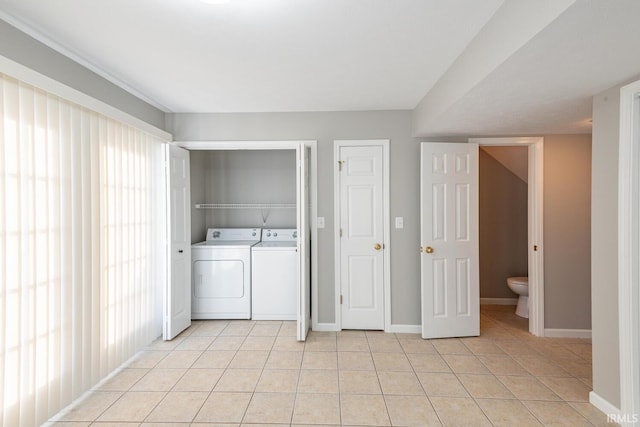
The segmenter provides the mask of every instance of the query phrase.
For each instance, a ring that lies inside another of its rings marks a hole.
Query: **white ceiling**
[[[228,5],[207,5],[198,0],[120,0],[98,1],[76,0],[0,0],[0,17],[168,112],[255,112],[414,109],[414,132],[416,136],[457,135],[511,135],[590,132],[591,100],[594,94],[640,73],[640,24],[640,0],[538,0],[534,1],[461,0],[233,0]],[[509,26],[499,22],[516,13]],[[542,16],[544,10],[555,10]]]
[[[143,95],[168,112],[244,112],[412,109],[446,70],[501,4],[501,0],[235,0],[223,5],[208,5],[198,0],[118,0],[98,1],[76,0],[0,0],[0,10]]]

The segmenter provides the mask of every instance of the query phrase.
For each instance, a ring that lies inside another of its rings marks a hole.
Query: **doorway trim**
[[[390,207],[389,186],[390,164],[389,153],[390,139],[373,139],[371,140],[334,140],[334,257],[335,295],[334,299],[335,309],[335,324],[338,331],[342,330],[342,316],[340,300],[341,287],[340,264],[340,226],[339,222],[340,214],[340,186],[338,162],[341,147],[358,146],[381,146],[383,150],[383,218],[385,252],[383,265],[384,271],[383,277],[384,311],[384,332],[391,332],[391,308],[390,269],[391,248],[390,229]]]
[[[309,217],[311,232],[311,314],[311,330],[317,330],[318,320],[318,236],[317,221],[318,165],[317,140],[288,140],[270,141],[258,140],[250,141],[175,141],[171,143],[183,148],[191,150],[295,150],[298,145],[303,144],[310,148],[310,208]]]
[[[640,304],[640,272],[637,261],[640,257],[640,174],[640,80],[620,88],[620,127],[618,209],[618,259],[619,287],[618,291],[619,315],[620,387],[620,413],[629,417],[640,414],[640,349],[640,315],[638,311]],[[624,425],[638,425],[629,419]]]
[[[543,233],[543,169],[544,137],[502,137],[500,138],[470,138],[469,142],[478,144],[482,146],[528,146],[528,252],[529,284],[529,330],[531,334],[538,336],[545,336],[544,319],[544,256]]]

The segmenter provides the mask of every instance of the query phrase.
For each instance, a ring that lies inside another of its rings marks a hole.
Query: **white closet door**
[[[297,149],[297,228],[298,236],[297,240],[298,272],[299,273],[298,300],[297,337],[298,341],[305,341],[310,325],[310,232],[309,209],[309,168],[310,148],[301,143]]]
[[[384,272],[385,259],[384,168],[384,150],[382,145],[348,145],[339,146],[339,206],[340,280],[341,302],[341,329],[358,329],[383,330],[385,325]]]
[[[178,147],[169,145],[166,152],[166,157],[168,162],[167,173],[168,203],[168,234],[169,238],[168,255],[168,279],[164,302],[164,309],[165,317],[163,327],[163,340],[171,340],[191,324],[191,279],[190,204],[190,160],[189,151]]]
[[[435,338],[469,336],[479,336],[479,291],[478,206],[478,145],[459,143],[421,143],[421,248],[422,334],[423,338]]]

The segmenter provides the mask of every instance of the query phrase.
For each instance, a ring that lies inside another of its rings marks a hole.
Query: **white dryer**
[[[206,241],[192,245],[192,319],[251,319],[251,247],[261,241],[261,229],[251,228],[212,228],[207,231]]]
[[[263,233],[262,242],[252,247],[252,319],[257,320],[297,320],[298,276],[297,235],[296,229],[264,229]]]

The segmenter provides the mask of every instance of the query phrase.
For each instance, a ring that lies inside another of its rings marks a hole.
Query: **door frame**
[[[470,138],[469,142],[478,144],[482,146],[528,146],[528,247],[529,291],[529,333],[538,336],[545,336],[544,309],[544,276],[543,213],[543,185],[544,171],[543,167],[544,137],[502,137],[498,138]]]
[[[640,174],[640,80],[620,88],[620,128],[618,202],[618,281],[620,374],[620,414],[629,416],[640,413],[640,349],[640,315],[638,311],[640,304],[640,272],[636,263],[640,256]],[[632,421],[622,425],[636,425]]]
[[[309,218],[311,231],[311,309],[312,313],[311,330],[316,330],[318,314],[318,241],[317,218],[317,209],[318,169],[317,140],[276,140],[272,141],[264,140],[230,141],[190,141],[175,141],[171,143],[178,146],[192,151],[201,150],[295,150],[301,143],[310,148],[310,169],[309,173],[310,181],[310,192],[309,196],[310,202]]]
[[[338,164],[341,147],[381,146],[383,150],[382,164],[383,168],[383,212],[384,242],[385,248],[383,264],[384,326],[384,332],[391,332],[391,319],[390,258],[391,250],[390,227],[390,200],[389,193],[390,161],[389,156],[390,139],[372,139],[370,140],[334,140],[334,258],[335,293],[334,297],[335,313],[335,324],[338,331],[342,330],[342,316],[340,300],[341,290],[341,278],[340,261],[341,257],[340,236],[340,180]],[[311,310],[317,314],[317,310]]]

